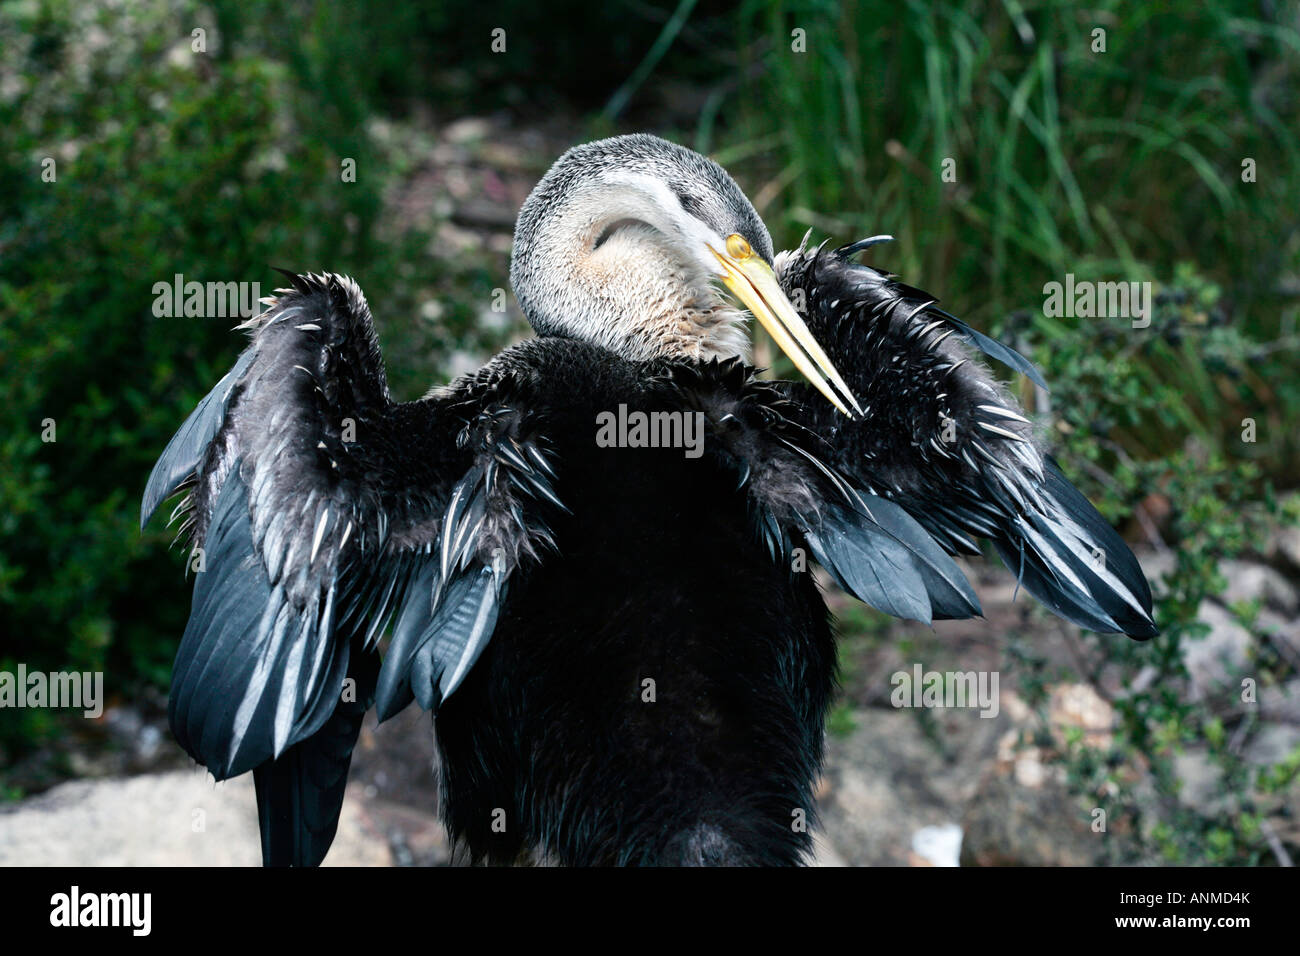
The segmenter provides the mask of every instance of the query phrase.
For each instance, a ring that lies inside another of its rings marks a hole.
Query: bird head
[[[841,412],[852,399],[842,380],[779,285],[772,267],[773,249],[768,229],[737,184],[719,164],[686,148],[646,134],[633,134],[588,143],[569,150],[555,163],[524,202],[517,221],[511,265],[511,282],[527,318],[539,335],[571,337],[598,344],[632,361],[669,357],[694,361],[749,356],[744,308],[755,315],[800,370]],[[827,380],[843,390],[843,400]]]

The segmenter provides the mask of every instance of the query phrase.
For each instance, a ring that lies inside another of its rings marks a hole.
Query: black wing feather
[[[1062,474],[1054,461],[1049,458],[1045,472],[1046,499],[1051,503],[1045,512],[1028,514],[1021,519],[1025,525],[1020,539],[1028,543],[1024,550],[1013,540],[995,539],[994,544],[1007,567],[1019,572],[1024,553],[1021,582],[1029,592],[1057,613],[1083,627],[1104,632],[1121,631],[1143,639],[1159,633],[1149,616],[1153,598],[1147,581],[1130,549],[1095,509]]]
[[[348,677],[354,681],[353,693],[344,696],[327,721],[315,733],[286,750],[278,759],[258,765],[254,771],[264,863],[269,866],[318,866],[323,860],[336,833],[345,792],[351,758],[367,710],[373,705],[379,658],[373,650],[366,650],[356,642],[352,649],[352,663]]]
[[[227,477],[211,521],[204,556],[205,569],[197,575],[191,615],[175,661],[168,719],[180,744],[220,780],[247,772],[313,733],[330,715],[342,685],[348,646],[333,639],[328,588],[324,599],[296,610],[288,600],[284,584],[272,584],[254,546],[245,488],[237,466]]]
[[[385,665],[384,716],[414,698],[432,710],[455,689],[490,637],[509,575],[551,541],[549,529],[535,516],[560,501],[551,483],[557,469],[521,414],[495,401],[502,377],[469,380],[440,398],[402,405],[391,402],[368,309],[355,283],[338,276],[291,276],[292,286],[252,323],[253,341],[230,372],[188,418],[151,473],[142,506],[145,520],[165,496],[186,485],[195,555],[201,561],[190,618],[176,658],[169,709],[173,731],[184,748],[219,779],[256,770],[265,862],[301,865],[319,862],[333,834],[356,729],[380,682],[374,644],[395,614],[399,618],[400,654]],[[363,692],[360,700],[347,701],[341,692],[351,663]]]
[[[924,312],[939,317],[960,336],[986,355],[1028,377],[1036,384],[1044,389],[1048,387],[1041,373],[1031,361],[1014,349],[976,330],[957,317],[937,307],[937,301],[920,290],[900,282],[892,275],[857,263],[855,280],[858,284],[870,290],[872,286],[877,287],[864,295],[882,301],[921,303],[928,303]],[[881,242],[892,241],[893,236],[874,236],[836,249],[832,255],[843,261]]]
[[[738,474],[736,490],[747,494],[756,534],[775,561],[794,569],[794,544],[802,538],[816,559],[845,589],[866,603],[895,616],[929,623],[936,618],[964,618],[980,614],[979,602],[961,570],[918,522],[899,506],[876,495],[862,493],[845,474],[821,456],[829,447],[817,434],[794,421],[801,408],[789,400],[780,384],[761,381],[737,359],[712,365],[676,367],[667,374],[673,388],[703,410],[715,429],[704,446],[722,471]]]
[[[883,238],[878,237],[832,252],[804,247],[777,257],[777,276],[786,293],[806,302],[805,321],[850,385],[864,411],[863,419],[851,421],[835,413],[805,385],[788,385],[787,391],[805,411],[801,423],[831,444],[830,462],[860,490],[897,502],[946,552],[978,553],[973,537],[988,538],[1028,591],[1057,613],[1087,628],[1145,638],[1155,634],[1149,586],[1129,548],[1036,444],[1030,422],[1013,398],[963,349],[947,339],[954,335],[1042,384],[1041,376],[1028,360],[936,307],[934,298],[847,257]],[[854,565],[830,553],[826,559],[844,571]],[[933,599],[936,582],[926,581]],[[905,594],[916,585],[899,584]]]
[[[500,568],[477,564],[457,574],[446,588],[437,587],[435,574],[420,580],[396,628],[385,659],[377,700],[380,720],[387,720],[414,699],[425,710],[436,711],[441,704],[454,691],[482,651],[495,626],[506,587],[506,576]]]
[[[200,402],[171,439],[151,471],[142,500],[140,525],[142,530],[163,500],[175,493],[196,477],[204,456],[223,423],[232,391],[247,372],[253,358],[253,350],[245,350],[234,366]]]
[[[517,558],[505,552],[521,542],[534,542],[540,547],[552,544],[551,532],[541,515],[563,506],[551,485],[555,470],[547,449],[537,441],[521,441],[510,433],[513,416],[486,411],[475,426],[467,429],[463,443],[477,448],[476,461],[451,492],[434,549],[438,565],[423,567],[413,581],[380,673],[377,703],[380,720],[388,719],[414,699],[426,710],[435,710],[455,691],[486,645],[496,623]]]
[[[996,360],[1031,379],[1037,385],[1045,389],[1048,387],[1040,371],[1031,361],[1014,349],[978,331],[944,310],[932,307],[933,312],[946,318],[949,324],[965,339],[986,355]]]
[[[979,601],[964,574],[926,531],[899,506],[876,496],[862,496],[863,508],[824,506],[816,529],[803,532],[816,558],[845,590],[871,606],[892,615],[929,624],[934,619],[962,619],[982,614]]]

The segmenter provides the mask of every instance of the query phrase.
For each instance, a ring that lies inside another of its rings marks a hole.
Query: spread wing
[[[348,766],[364,712],[373,705],[388,718],[414,699],[431,711],[457,688],[489,639],[512,574],[551,543],[545,512],[560,505],[551,484],[556,473],[545,439],[488,377],[415,403],[392,403],[367,305],[352,280],[336,276],[291,276],[292,285],[249,325],[253,339],[230,373],[202,401],[170,442],[148,480],[142,508],[142,526],[165,497],[186,490],[180,508],[194,548],[190,564],[197,571],[191,614],[175,660],[169,710],[172,729],[182,746],[219,779],[255,771],[266,863],[308,865],[320,862],[335,832]],[[394,620],[393,641],[381,665],[375,643]]]
[[[890,501],[913,519],[948,553],[979,554],[976,538],[988,539],[1027,590],[1055,612],[1085,628],[1146,638],[1155,634],[1149,587],[1131,550],[1038,446],[1024,412],[973,355],[970,346],[1042,383],[1041,375],[1022,355],[974,330],[938,307],[935,299],[879,271],[853,262],[849,256],[887,237],[878,237],[837,250],[799,248],[776,257],[778,280],[789,298],[804,305],[804,319],[856,395],[865,415],[855,421],[838,414],[804,385],[785,386],[804,411],[801,423],[830,444],[829,460],[861,491]]]
[[[704,413],[711,429],[703,451],[719,469],[737,475],[736,489],[746,496],[758,537],[774,561],[790,569],[801,565],[794,550],[801,545],[848,591],[887,614],[928,623],[935,619],[967,618],[981,613],[978,599],[959,567],[912,516],[897,504],[860,486],[834,463],[834,448],[799,421],[806,409],[787,395],[787,384],[759,381],[750,367],[735,359],[717,363],[671,365],[666,372],[670,391]]]

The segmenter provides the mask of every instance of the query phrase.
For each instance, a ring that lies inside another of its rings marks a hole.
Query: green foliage
[[[845,738],[851,735],[857,727],[853,714],[853,707],[847,701],[839,701],[832,708],[827,717],[827,732],[837,737]]]
[[[1159,297],[1149,330],[1122,329],[1107,322],[1081,323],[1056,337],[1044,371],[1053,384],[1054,440],[1064,467],[1108,516],[1118,521],[1154,498],[1170,510],[1161,528],[1173,550],[1173,567],[1157,584],[1156,618],[1162,633],[1145,644],[1085,633],[1084,647],[1096,670],[1083,675],[1099,688],[1129,683],[1149,667],[1143,689],[1111,695],[1120,728],[1104,751],[1075,739],[1063,757],[1071,788],[1124,827],[1124,837],[1102,842],[1113,864],[1159,860],[1173,863],[1254,864],[1272,859],[1260,828],[1260,812],[1271,804],[1259,796],[1293,784],[1298,756],[1276,767],[1250,765],[1239,753],[1258,721],[1254,705],[1242,703],[1236,683],[1230,683],[1220,699],[1193,700],[1184,658],[1188,643],[1203,639],[1209,628],[1200,618],[1204,603],[1224,590],[1223,563],[1257,547],[1272,526],[1297,519],[1276,501],[1239,430],[1214,428],[1215,405],[1198,403],[1217,393],[1224,404],[1246,400],[1251,345],[1240,336],[1216,289],[1184,267]],[[1215,797],[1193,805],[1181,800],[1175,758],[1186,753],[1202,754],[1213,768]],[[1259,653],[1246,674],[1263,688],[1295,674],[1284,660]],[[1138,458],[1146,435],[1158,444],[1162,430],[1182,437],[1182,447],[1162,458]],[[1236,620],[1256,635],[1261,649],[1270,644],[1257,622],[1258,604],[1237,605]],[[1214,364],[1223,372],[1219,389],[1174,388],[1174,381],[1192,382]],[[1044,700],[1027,693],[1031,705]],[[1167,385],[1153,369],[1168,375]]]

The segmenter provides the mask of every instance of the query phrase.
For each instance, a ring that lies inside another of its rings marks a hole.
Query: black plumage
[[[466,858],[501,863],[530,858],[573,864],[792,864],[809,853],[813,794],[836,659],[825,605],[805,559],[809,554],[852,594],[889,613],[922,621],[978,615],[979,601],[952,556],[988,537],[1034,595],[1082,626],[1150,635],[1150,592],[1125,545],[1039,450],[1015,404],[948,334],[1014,363],[1025,361],[938,310],[928,297],[838,253],[801,249],[772,259],[762,223],[720,166],[652,137],[627,137],[579,148],[560,160],[522,211],[513,271],[518,292],[541,337],[507,349],[482,369],[409,404],[391,401],[368,310],[356,284],[339,276],[298,276],[250,327],[252,344],[166,448],[146,487],[143,521],[167,495],[184,488],[192,540],[203,552],[190,620],[177,655],[169,716],[178,741],[219,779],[254,770],[266,863],[319,864],[336,828],[350,756],[367,709],[386,719],[413,701],[436,714],[445,822]],[[705,252],[678,254],[691,235],[775,296],[763,275],[806,302],[805,321],[856,395],[864,414],[844,416],[808,385],[760,380],[735,347],[735,310],[700,285]],[[598,443],[595,422],[615,408],[701,424],[700,452]],[[608,285],[611,266],[639,277],[626,288]],[[571,255],[557,276],[544,260]]]
[[[805,426],[835,436],[833,461],[863,487],[899,502],[951,553],[979,553],[972,537],[988,538],[1028,591],[1057,613],[1087,629],[1146,637],[1154,635],[1149,586],[1129,548],[1033,442],[1031,427],[1011,398],[969,354],[950,341],[955,335],[1039,382],[1042,375],[1018,353],[975,332],[939,308],[932,297],[872,268],[849,261],[858,244],[834,251],[803,248],[783,255],[776,268],[785,291],[807,297],[809,327],[838,362],[867,414],[861,422],[846,421],[812,400],[807,385],[791,386],[810,416]]]

